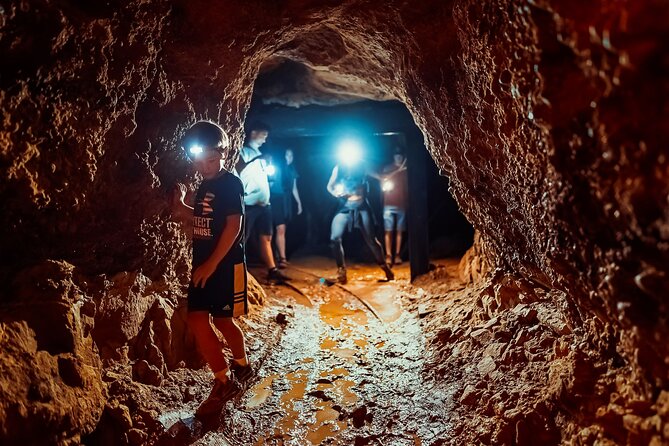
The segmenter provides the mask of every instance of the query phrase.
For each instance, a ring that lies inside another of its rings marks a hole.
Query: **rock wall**
[[[602,0],[591,2],[424,0],[409,2],[342,1],[224,2],[151,0],[95,2],[4,1],[0,9],[0,111],[0,161],[6,173],[0,185],[3,209],[0,234],[2,299],[7,305],[22,305],[31,298],[19,292],[14,277],[22,270],[49,260],[70,262],[86,277],[127,277],[115,300],[102,293],[96,303],[102,333],[106,311],[122,314],[132,307],[138,321],[157,308],[145,299],[155,293],[140,283],[183,283],[187,267],[187,239],[177,224],[170,223],[166,196],[175,180],[193,177],[177,143],[180,131],[197,118],[216,119],[233,134],[236,148],[256,76],[264,62],[277,55],[325,71],[361,91],[383,92],[404,102],[415,118],[435,161],[451,179],[454,196],[485,242],[487,258],[476,265],[492,264],[566,294],[565,315],[603,357],[622,362],[620,386],[625,400],[650,400],[668,386],[667,310],[669,217],[666,102],[669,80],[667,2],[657,0],[641,3]],[[39,338],[41,328],[20,315],[2,325]],[[108,338],[116,343],[110,358],[140,332],[121,327]],[[73,329],[79,346],[89,336]],[[78,429],[91,430],[93,421],[84,419]],[[106,358],[107,347],[98,344],[97,350]]]

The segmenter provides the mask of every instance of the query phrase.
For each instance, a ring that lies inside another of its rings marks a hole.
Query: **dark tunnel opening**
[[[263,149],[269,152],[280,163],[285,150],[290,149],[295,152],[295,164],[299,174],[298,185],[303,202],[304,215],[298,216],[287,227],[287,250],[290,255],[313,255],[330,256],[329,239],[330,222],[336,207],[336,200],[327,192],[326,187],[332,168],[336,163],[337,144],[352,134],[363,142],[367,165],[374,171],[379,172],[392,161],[393,148],[397,146],[422,153],[416,160],[423,163],[425,170],[428,210],[427,225],[421,228],[429,233],[430,258],[459,257],[472,245],[473,229],[459,210],[455,201],[448,190],[448,177],[440,176],[438,169],[417,137],[412,140],[413,147],[407,147],[407,134],[416,136],[419,132],[406,108],[397,101],[377,102],[366,100],[353,104],[328,106],[310,105],[298,109],[281,105],[266,105],[256,96],[247,115],[246,122],[260,121],[268,123],[272,129]],[[374,211],[378,238],[383,240],[383,194],[380,181],[370,181],[370,203]],[[358,232],[352,232],[346,239],[347,252],[356,260],[367,262],[373,261]],[[404,237],[401,252],[406,261],[409,257],[408,239]]]

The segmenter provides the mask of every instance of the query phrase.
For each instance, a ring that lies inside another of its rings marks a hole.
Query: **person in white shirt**
[[[240,153],[240,159],[237,165],[237,171],[244,187],[245,220],[245,244],[255,228],[259,232],[259,255],[268,269],[268,280],[279,282],[285,281],[287,277],[280,272],[275,264],[271,243],[273,230],[272,214],[270,202],[270,194],[266,158],[259,149],[266,141],[269,134],[269,126],[261,122],[255,122],[249,126],[245,143]]]

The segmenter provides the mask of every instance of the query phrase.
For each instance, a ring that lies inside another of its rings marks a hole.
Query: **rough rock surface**
[[[91,332],[94,323],[95,305],[81,290],[75,282],[73,266],[63,262],[48,261],[22,272],[15,280],[15,301],[3,313],[0,323],[0,337],[2,348],[0,359],[0,374],[2,378],[0,389],[0,436],[9,444],[37,444],[42,443],[77,444],[81,434],[97,423],[105,403],[106,388],[102,380],[102,365]]]
[[[626,432],[639,432],[647,417],[665,416],[669,375],[668,310],[669,168],[666,149],[669,54],[668,4],[664,1],[628,2],[422,0],[413,2],[307,1],[213,5],[204,1],[64,2],[6,1],[0,7],[0,112],[0,161],[6,173],[0,184],[1,216],[3,330],[13,341],[2,345],[3,366],[25,371],[34,357],[48,364],[32,382],[69,379],[67,411],[44,403],[51,391],[15,393],[41,405],[38,412],[5,407],[3,422],[23,423],[35,416],[51,421],[41,435],[62,435],[65,442],[92,430],[103,405],[99,381],[84,373],[78,381],[79,361],[99,370],[97,351],[107,360],[143,360],[159,370],[184,354],[184,342],[165,346],[155,339],[160,330],[183,331],[177,296],[166,297],[172,284],[185,282],[188,241],[179,225],[170,222],[165,197],[175,180],[193,176],[177,146],[178,131],[200,116],[217,119],[240,140],[243,118],[261,65],[276,56],[325,70],[342,85],[356,85],[359,91],[380,92],[405,102],[422,131],[435,162],[450,177],[454,196],[481,236],[487,263],[505,272],[479,280],[492,280],[484,308],[515,308],[515,291],[507,294],[502,278],[525,281],[546,290],[568,327],[583,334],[580,353],[573,353],[577,375],[596,369],[616,370],[617,376],[601,394],[610,400],[604,410],[590,404],[564,415],[612,442],[637,441],[620,433],[620,419]],[[35,283],[63,281],[61,269],[34,270],[54,262],[68,261],[84,277],[111,278],[119,287],[108,301],[101,287],[78,284],[85,305],[72,298],[42,299],[38,290],[21,293],[12,280],[38,271]],[[557,425],[556,432],[590,445],[594,436]],[[534,424],[516,424],[516,438],[527,438]],[[114,332],[110,316],[133,314]],[[478,371],[493,373],[491,361],[482,358]],[[105,332],[97,348],[89,340]],[[49,313],[44,326],[35,313]]]

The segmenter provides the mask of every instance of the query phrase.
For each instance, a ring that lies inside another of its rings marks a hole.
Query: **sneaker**
[[[390,281],[394,280],[395,277],[394,274],[390,268],[387,264],[385,264],[381,266],[386,276],[386,278],[389,282]]]
[[[289,278],[276,268],[271,270],[268,273],[267,280],[271,282],[281,283],[285,282],[289,280]]]
[[[233,361],[231,362],[230,368],[236,380],[238,380],[241,384],[247,381],[253,376],[254,372],[253,367],[249,364],[242,366]]]
[[[338,283],[345,284],[347,283],[347,272],[346,268],[342,267],[338,267],[336,279]]]
[[[208,397],[200,405],[196,411],[195,416],[199,418],[206,417],[221,412],[226,402],[238,395],[241,391],[241,388],[235,378],[231,376],[225,383],[215,378],[215,383]]]

